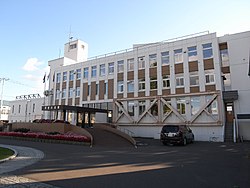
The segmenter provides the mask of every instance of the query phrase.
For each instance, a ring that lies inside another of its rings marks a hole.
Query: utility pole
[[[1,100],[0,111],[0,121],[2,118],[2,112],[3,100],[3,96],[4,82],[10,80],[7,78],[0,78],[0,82],[2,82],[2,86],[0,100]]]

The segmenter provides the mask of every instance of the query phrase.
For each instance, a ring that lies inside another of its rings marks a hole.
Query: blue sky
[[[125,0],[121,1],[115,0],[7,0],[0,0],[0,17],[1,23],[0,34],[1,38],[0,67],[0,78],[9,78],[10,80],[5,83],[3,97],[4,100],[14,100],[16,96],[27,94],[42,93],[43,89],[42,79],[45,72],[48,73],[47,62],[59,56],[59,51],[63,52],[63,46],[68,40],[70,28],[71,28],[71,35],[75,38],[81,39],[89,44],[89,57],[129,48],[134,44],[161,41],[203,31],[217,32],[217,36],[250,30],[250,0],[215,0],[205,1],[191,0],[193,1],[181,0],[170,1],[164,0]]]

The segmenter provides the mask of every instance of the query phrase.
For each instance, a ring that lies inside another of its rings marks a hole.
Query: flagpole
[[[43,79],[44,87],[44,93],[43,91],[44,97],[43,106],[45,106],[45,97],[46,83],[46,71]],[[45,111],[43,111],[43,119],[45,119]]]

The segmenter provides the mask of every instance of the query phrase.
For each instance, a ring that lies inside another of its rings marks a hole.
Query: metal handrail
[[[133,137],[134,134],[135,136],[134,132],[131,131],[127,129],[123,128],[122,128],[119,126],[115,127],[122,132],[124,132],[124,133],[129,135],[129,136]]]

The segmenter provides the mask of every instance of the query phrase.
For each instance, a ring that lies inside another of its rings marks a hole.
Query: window
[[[123,81],[118,81],[117,84],[117,91],[118,93],[122,93],[124,90],[123,85]]]
[[[146,109],[146,102],[144,101],[138,101],[139,103],[139,115],[143,115],[142,114]]]
[[[101,64],[100,67],[100,76],[105,76],[105,64]]]
[[[182,63],[183,61],[183,56],[182,49],[176,49],[178,50],[174,50],[174,62],[177,63]]]
[[[97,66],[92,66],[91,69],[91,77],[96,77],[97,73]]]
[[[61,79],[61,73],[57,73],[56,76],[56,83],[60,83]]]
[[[91,92],[91,85],[88,85],[88,96],[90,96]]]
[[[199,78],[198,73],[193,73],[191,74],[190,72],[190,86],[198,86],[199,84]]]
[[[170,64],[169,63],[170,61],[169,56],[169,52],[167,51],[168,52],[163,52],[161,53],[161,57],[162,65]]]
[[[206,71],[205,74],[206,84],[214,84],[215,82],[215,78],[214,71]]]
[[[144,69],[145,67],[145,58],[143,55],[142,57],[138,57],[138,69]]]
[[[184,87],[184,80],[183,76],[176,76],[176,87]]]
[[[124,70],[124,60],[120,60],[119,62],[118,60],[118,72],[123,72]]]
[[[134,101],[128,101],[127,105],[128,103],[128,112],[130,116],[134,116],[134,105],[135,107]]]
[[[83,72],[84,75],[83,76],[85,79],[88,78],[88,67],[87,67],[85,68],[84,69],[84,74]]]
[[[229,90],[231,86],[231,78],[230,73],[225,73],[227,74],[223,74],[223,81],[225,89],[225,90]]]
[[[21,105],[17,106],[20,107],[18,109],[18,113],[22,112],[21,111]]]
[[[68,47],[71,49],[73,49],[77,47],[77,46],[76,42],[75,44],[72,44]]]
[[[202,44],[203,50],[203,57],[204,59],[211,58],[213,56],[212,47],[212,43],[208,43],[206,44]]]
[[[76,97],[80,97],[80,87],[76,87]]]
[[[163,113],[166,115],[170,113],[171,111],[172,110],[168,107],[171,106],[171,99],[165,99],[165,100],[169,106],[167,106],[164,102],[163,109]]]
[[[163,76],[162,78],[163,84],[163,88],[169,88],[170,86],[170,77],[166,75],[167,76]]]
[[[184,115],[182,114],[185,114],[185,107],[186,109],[185,104],[185,99],[183,98],[177,98],[177,110],[180,114]]]
[[[60,90],[58,88],[56,91],[56,99],[59,99],[60,97]]]
[[[222,67],[230,66],[229,65],[229,60],[228,49],[222,49],[224,50],[220,50],[220,55],[222,63]]]
[[[100,94],[99,93],[99,84],[96,83],[96,95]]]
[[[150,110],[152,115],[154,116],[158,116],[158,104],[156,101],[151,108]],[[151,101],[151,105],[152,103],[154,101]]]
[[[209,105],[206,109],[210,114],[217,115],[218,114],[218,110],[217,101],[216,99],[210,104],[212,105]],[[212,98],[214,96],[209,95],[211,96],[206,96],[206,102],[209,102]]]
[[[108,64],[108,72],[109,74],[113,74],[114,72],[114,62],[112,62]]]
[[[67,72],[63,72],[63,80],[64,82],[67,81]]]
[[[105,82],[104,85],[104,94],[107,95],[108,93],[108,82]]]
[[[153,77],[151,78],[150,79],[150,89],[157,89],[157,77]]]
[[[76,72],[76,77],[77,79],[81,79],[81,69],[77,69]]]
[[[197,114],[198,110],[199,112],[200,106],[200,100],[201,102],[200,97],[191,97],[191,115],[193,115]]]
[[[134,92],[134,80],[131,80],[127,82],[127,88],[128,92]]]
[[[150,55],[149,56],[149,63],[150,67],[156,67],[157,65],[157,54],[152,54]]]
[[[139,79],[138,81],[138,85],[139,91],[144,91],[145,89],[145,79]]]
[[[14,109],[15,109],[13,104],[12,109],[12,113],[14,113]]]
[[[69,72],[69,79],[71,82],[74,78],[74,71],[73,70]]]
[[[63,89],[62,92],[62,99],[65,99],[66,97],[66,89]]]
[[[188,47],[188,61],[191,62],[192,61],[196,61],[197,59],[197,50],[196,46],[191,46],[193,47]]]
[[[133,71],[134,69],[134,58],[130,59],[127,60],[128,66],[128,71]]]
[[[69,93],[68,98],[72,98],[73,96],[73,88],[69,88]]]

